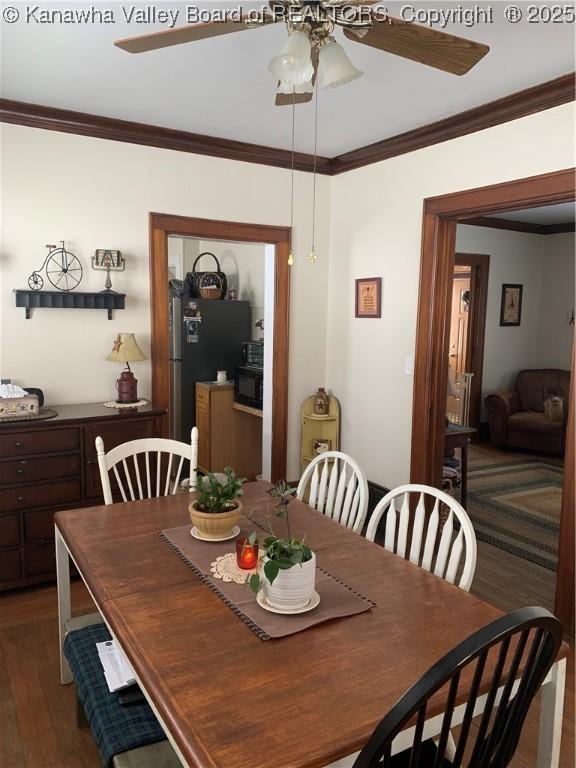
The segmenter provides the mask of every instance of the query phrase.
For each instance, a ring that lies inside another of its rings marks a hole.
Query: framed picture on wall
[[[366,278],[356,279],[355,284],[355,318],[381,318],[381,277],[374,277],[372,278]]]
[[[523,290],[523,284],[503,284],[502,289],[500,319],[500,326],[519,326],[521,322],[522,294]]]

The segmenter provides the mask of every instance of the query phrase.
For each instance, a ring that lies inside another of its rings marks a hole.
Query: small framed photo
[[[381,318],[381,277],[374,277],[372,278],[366,278],[356,279],[355,284],[355,318]]]
[[[523,288],[523,284],[503,284],[502,289],[500,319],[500,326],[519,326],[521,322],[522,296]]]
[[[318,438],[313,440],[312,446],[314,455],[318,455],[331,450],[332,443],[331,439]]]

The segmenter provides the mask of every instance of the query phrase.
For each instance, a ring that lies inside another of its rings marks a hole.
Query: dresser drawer
[[[24,572],[26,577],[55,576],[56,572],[55,553],[55,548],[53,543],[48,543],[27,547],[23,550],[24,554]]]
[[[54,524],[53,517],[55,513],[53,510],[37,510],[39,511],[28,512],[24,513],[24,541],[26,544],[52,541],[54,538]]]
[[[0,517],[0,548],[18,546],[20,543],[20,528],[19,515],[15,514],[11,515],[5,515]]]
[[[38,484],[27,486],[0,490],[0,509],[7,511],[20,509],[24,510],[36,507],[44,507],[65,504],[81,500],[81,485],[80,480],[70,480],[52,483]]]
[[[80,454],[58,456],[21,459],[0,462],[0,485],[7,485],[17,483],[23,483],[42,480],[72,477],[79,477],[81,472]]]
[[[50,453],[78,450],[80,445],[80,431],[76,428],[58,429],[36,431],[14,432],[8,435],[0,434],[0,458],[8,458],[33,454]]]
[[[21,563],[20,550],[14,550],[10,551],[0,552],[0,584],[7,583],[18,580],[21,576]]]
[[[204,405],[209,406],[210,402],[210,390],[196,385],[196,402],[204,404]]]

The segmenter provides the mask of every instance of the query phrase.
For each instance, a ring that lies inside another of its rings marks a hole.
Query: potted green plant
[[[305,543],[305,537],[301,539],[292,536],[289,514],[289,503],[296,492],[296,488],[291,488],[282,480],[268,492],[276,501],[276,517],[286,518],[287,538],[276,537],[270,525],[271,534],[263,540],[264,555],[259,572],[250,576],[247,582],[256,594],[262,589],[266,601],[270,606],[282,610],[294,610],[303,608],[309,604],[314,594],[315,583],[316,555]],[[247,539],[253,544],[257,536],[253,532]]]
[[[218,477],[211,473],[204,477],[199,484],[196,498],[189,506],[190,517],[193,524],[204,538],[211,539],[221,539],[233,535],[233,529],[239,522],[242,509],[242,504],[239,500],[243,493],[242,487],[246,479],[236,477],[234,471],[226,466],[223,477]]]

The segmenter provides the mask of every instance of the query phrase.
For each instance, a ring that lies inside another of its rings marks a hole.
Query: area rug
[[[534,461],[518,461],[494,464],[482,463],[468,470],[468,497],[467,510],[475,529],[477,538],[551,570],[556,570],[563,473],[562,467],[542,460]]]

